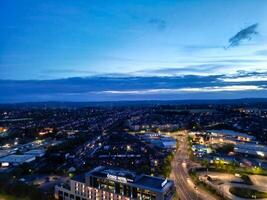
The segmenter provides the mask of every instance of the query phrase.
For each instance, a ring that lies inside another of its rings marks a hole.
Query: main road
[[[199,164],[195,163],[190,160],[189,155],[188,147],[189,147],[187,138],[188,134],[186,131],[179,131],[181,132],[176,132],[173,136],[177,139],[178,143],[178,148],[175,154],[174,158],[172,162],[172,168],[171,177],[175,182],[177,193],[179,197],[179,199],[184,200],[202,200],[206,199],[211,200],[216,200],[216,198],[205,191],[199,188],[197,188],[190,178],[188,173],[188,169],[196,167],[199,167]]]

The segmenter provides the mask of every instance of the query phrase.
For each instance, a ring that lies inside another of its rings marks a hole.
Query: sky
[[[267,97],[267,1],[259,0],[121,0],[81,0],[77,1],[61,0],[0,0],[0,86],[3,92],[0,102],[45,101],[86,101],[131,100],[205,99]]]

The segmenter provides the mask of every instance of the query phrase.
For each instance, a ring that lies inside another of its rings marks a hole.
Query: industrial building
[[[14,166],[19,165],[25,163],[29,163],[35,160],[37,158],[33,155],[10,155],[0,158],[0,162],[2,167],[7,167],[11,165]]]
[[[238,141],[249,142],[253,141],[254,139],[255,141],[255,137],[247,134],[234,131],[230,130],[226,130],[222,129],[224,130],[211,130],[207,131],[212,135],[210,136],[214,136],[226,138],[232,138]]]
[[[267,157],[267,146],[254,144],[237,144],[234,149],[235,152],[238,153],[251,155],[256,156],[263,157]]]
[[[43,157],[45,154],[45,150],[43,149],[34,149],[30,150],[24,153],[26,155],[32,155],[38,157]]]
[[[141,139],[147,142],[152,144],[157,147],[164,149],[176,149],[176,139],[173,138],[162,134],[154,133],[146,133],[141,136]]]

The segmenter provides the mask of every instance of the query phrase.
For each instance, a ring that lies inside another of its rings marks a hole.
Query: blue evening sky
[[[262,82],[267,80],[267,1],[261,0],[108,0],[45,0],[0,0],[0,74],[2,81],[13,80],[25,81],[30,80],[50,80],[74,77],[111,77],[119,79],[123,77],[166,77],[166,81],[155,87],[146,86],[146,89],[161,89],[154,91],[147,91],[157,95],[163,93],[199,92],[199,87],[187,92],[187,87],[192,88],[189,83],[182,86],[182,92],[180,86],[171,87],[168,83],[172,76],[183,82],[182,77],[189,75],[196,77],[208,77],[219,76],[216,80],[224,83],[213,86],[204,84],[207,91],[216,92],[231,91],[251,91],[254,98],[256,90],[265,91],[266,84]],[[139,91],[127,90],[122,93],[110,87],[107,91],[102,88],[104,94],[123,95],[143,94]],[[213,90],[218,87],[224,87],[221,91]],[[180,90],[165,91],[169,88]],[[245,88],[234,88],[240,85]],[[12,97],[17,95],[12,93]],[[7,86],[7,90],[11,89]]]

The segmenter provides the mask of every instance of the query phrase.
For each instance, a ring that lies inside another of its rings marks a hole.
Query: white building
[[[175,189],[174,182],[170,180],[158,177],[154,177],[146,175],[137,175],[136,173],[117,168],[107,167],[98,167],[93,170],[89,172],[84,175],[75,177],[70,180],[70,184],[68,187],[56,186],[55,189],[55,199],[60,200],[147,200],[170,200],[174,198]]]

